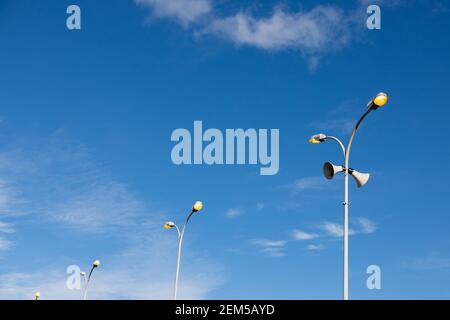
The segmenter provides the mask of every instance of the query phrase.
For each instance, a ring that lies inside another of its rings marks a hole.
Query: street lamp
[[[85,272],[81,272],[80,274],[85,280],[84,287],[84,291],[83,300],[87,300],[88,287],[90,282],[93,271],[100,266],[100,262],[99,260],[95,260],[92,265],[91,269],[87,278],[86,280],[86,274]]]
[[[174,222],[170,221],[166,222],[163,227],[166,229],[170,229],[174,228],[177,230],[178,238],[178,252],[176,269],[175,286],[174,284],[173,300],[177,299],[178,286],[180,269],[181,253],[183,236],[184,236],[185,229],[189,221],[193,214],[201,210],[202,210],[203,206],[202,202],[198,201],[196,201],[193,206],[190,213],[187,218],[181,230],[181,232],[179,228]]]
[[[308,141],[312,144],[317,144],[322,143],[328,140],[332,140],[338,143],[344,155],[344,166],[336,166],[329,162],[325,163],[323,169],[324,176],[328,179],[332,179],[334,175],[343,172],[344,174],[344,237],[344,257],[343,296],[343,300],[348,300],[349,296],[348,283],[348,237],[349,233],[348,222],[348,208],[349,204],[348,197],[348,175],[350,174],[355,180],[359,188],[363,186],[368,182],[370,175],[367,173],[361,173],[353,169],[349,168],[349,159],[351,146],[355,135],[360,125],[365,118],[371,111],[383,106],[388,102],[388,96],[384,93],[378,93],[367,105],[367,111],[362,116],[356,124],[348,141],[347,147],[337,138],[333,136],[329,136],[322,133],[312,136]]]
[[[35,292],[35,300],[40,300],[41,294],[39,291],[37,292]]]

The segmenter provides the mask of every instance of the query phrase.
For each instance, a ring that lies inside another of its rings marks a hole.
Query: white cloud
[[[139,5],[149,7],[151,8],[154,16],[158,17],[167,18],[171,18],[175,19],[185,26],[198,20],[211,12],[212,6],[209,0],[134,0]]]
[[[173,291],[176,253],[176,242],[157,233],[151,228],[145,231],[153,235],[146,238],[136,236],[140,243],[135,242],[126,250],[115,256],[103,259],[101,267],[97,269],[93,275],[88,298],[93,300],[106,299],[170,299]],[[4,274],[0,276],[0,299],[32,299],[34,292],[41,291],[42,299],[71,300],[81,299],[83,293],[79,290],[69,290],[66,286],[66,281],[68,276],[65,272],[68,265],[59,262],[57,267],[53,266],[40,270],[34,273],[18,273]],[[211,291],[215,289],[223,283],[224,279],[221,275],[221,267],[203,256],[196,255],[191,248],[188,255],[184,255],[179,290],[179,299],[206,299]],[[88,270],[89,264],[81,264],[86,266],[81,270]],[[140,234],[145,230],[139,230]]]
[[[356,219],[354,224],[355,228],[349,228],[349,235],[364,234],[370,234],[376,231],[376,223],[364,217],[360,217]],[[332,237],[343,237],[343,227],[341,224],[329,222],[324,222],[318,227],[321,229],[328,235]]]
[[[7,223],[0,221],[0,233],[6,233],[10,234],[15,232],[15,230],[12,224]]]
[[[259,252],[265,255],[272,257],[282,257],[286,255],[286,252],[285,247],[287,243],[287,241],[283,240],[279,240],[257,239],[253,239],[249,241],[253,245],[259,248]]]
[[[263,203],[257,203],[256,206],[257,210],[260,211],[264,209],[265,208],[265,204]]]
[[[335,223],[329,222],[325,222],[319,227],[326,232],[326,234],[332,237],[343,237],[344,232],[343,227],[342,225]],[[350,229],[349,230],[349,235],[351,235],[355,234],[354,230]]]
[[[4,187],[14,186],[14,190],[3,203],[2,215],[14,220],[16,213],[26,214],[28,224],[53,223],[55,232],[64,233],[64,227],[70,228],[76,233],[95,233],[95,237],[84,237],[86,244],[95,252],[98,241],[120,240],[121,246],[106,257],[99,257],[103,263],[94,276],[90,294],[91,299],[169,299],[172,294],[177,242],[173,233],[164,233],[160,224],[167,219],[161,212],[152,210],[150,205],[142,201],[133,193],[131,188],[117,179],[102,166],[96,162],[90,151],[62,135],[58,134],[49,139],[23,139],[23,145],[16,144],[11,152],[3,152],[0,156],[0,181],[6,181]],[[77,257],[53,257],[51,252],[42,252],[45,259],[51,259],[56,264],[31,273],[22,272],[21,267],[15,268],[21,273],[3,274],[0,278],[0,299],[26,299],[33,296],[35,291],[41,291],[43,299],[79,299],[81,293],[71,291],[65,288],[66,268],[69,264],[82,264]],[[180,298],[193,299],[203,299],[224,281],[218,272],[221,268],[206,256],[197,254],[188,241],[184,243],[186,253],[183,257],[183,273],[180,285]],[[0,232],[11,234],[14,230],[13,225],[0,221]],[[0,237],[0,250],[6,250],[14,244],[10,241]],[[19,233],[21,228],[18,222],[14,222]],[[14,243],[20,250],[20,243]],[[71,251],[68,243],[67,254]],[[90,246],[88,241],[95,241]],[[30,266],[23,266],[26,271]]]
[[[335,118],[331,120],[329,120],[317,122],[312,123],[311,126],[320,130],[329,132],[332,131],[341,133],[346,134],[348,134],[352,132],[356,123],[356,119],[348,118]]]
[[[418,259],[406,262],[404,264],[405,267],[414,269],[427,271],[436,270],[450,270],[450,258],[448,254],[434,253],[430,253],[428,256]]]
[[[285,248],[279,247],[269,247],[267,248],[263,248],[259,251],[262,253],[268,256],[273,257],[281,257],[286,256],[286,252]]]
[[[376,226],[375,222],[372,221],[367,218],[362,217],[358,217],[356,221],[359,227],[359,229],[355,232],[359,233],[368,234],[374,233],[376,230]]]
[[[296,240],[310,240],[315,239],[319,237],[319,235],[315,233],[309,233],[298,230],[293,230],[292,233],[292,237]]]
[[[289,186],[292,190],[295,193],[299,193],[304,191],[313,190],[319,190],[323,189],[327,187],[326,180],[322,177],[305,177],[295,181],[292,185]]]
[[[235,15],[220,19],[216,19],[206,26],[203,32],[219,36],[225,39],[229,40],[238,45],[248,45],[267,50],[297,49],[304,53],[314,54],[332,50],[340,47],[349,42],[350,32],[345,14],[342,9],[332,6],[317,6],[309,11],[304,11],[293,13],[286,12],[277,8],[270,17],[257,18],[246,13],[240,12]]]
[[[240,216],[245,212],[241,209],[237,208],[231,208],[226,211],[225,216],[229,218],[235,218]]]
[[[94,161],[93,157],[86,148],[68,139],[62,133],[58,133],[48,139],[44,139],[37,141],[27,141],[28,146],[16,145],[14,151],[6,152],[0,155],[0,185],[4,191],[0,196],[0,209],[2,215],[9,216],[28,215],[37,221],[43,220],[58,223],[85,232],[103,233],[117,227],[126,227],[137,217],[144,214],[147,209],[143,202],[136,198],[130,191],[128,186],[118,180],[101,166]]]
[[[254,14],[245,8],[239,9],[234,13],[221,16],[219,12],[213,10],[212,0],[134,0],[139,5],[149,7],[153,10],[153,16],[175,19],[186,28],[195,24],[195,34],[199,36],[208,35],[220,38],[233,43],[237,46],[249,46],[269,51],[296,50],[303,54],[307,59],[309,68],[313,70],[317,67],[323,55],[329,52],[339,50],[360,37],[364,29],[366,14],[367,0],[355,1],[355,8],[346,10],[337,6],[329,5],[317,5],[308,10],[291,11],[287,10],[280,5],[275,6],[271,14],[264,16]],[[383,6],[395,6],[405,0],[383,1]]]
[[[276,240],[258,239],[254,239],[250,241],[253,245],[255,245],[267,247],[282,247],[286,245],[287,241],[283,240]]]
[[[11,248],[13,244],[14,243],[9,240],[1,237],[0,238],[0,251],[5,251]]]
[[[310,251],[320,251],[325,249],[325,246],[321,244],[310,244],[305,247],[305,250]]]

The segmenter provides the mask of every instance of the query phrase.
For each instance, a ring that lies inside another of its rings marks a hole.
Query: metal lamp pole
[[[87,300],[88,287],[90,282],[93,271],[100,266],[100,262],[99,260],[95,260],[93,263],[87,279],[86,281],[85,275],[83,272],[82,274],[85,279],[85,284],[84,289],[83,300]]]
[[[335,173],[342,172],[344,173],[344,232],[343,236],[344,240],[343,247],[343,300],[349,300],[348,271],[349,264],[348,261],[348,255],[349,219],[348,215],[349,207],[349,201],[348,178],[350,173],[357,181],[358,187],[362,187],[367,181],[370,175],[366,174],[361,174],[349,167],[349,160],[351,147],[356,133],[359,127],[362,122],[370,112],[387,103],[387,95],[383,93],[380,93],[368,103],[368,109],[361,117],[355,126],[350,137],[346,147],[344,145],[339,139],[333,136],[328,136],[323,134],[319,134],[312,137],[309,142],[314,144],[321,143],[327,140],[332,140],[338,143],[344,155],[344,167],[333,166],[332,164],[328,163],[332,168],[333,173],[326,174],[327,179],[331,179]]]
[[[203,206],[203,204],[199,201],[197,201],[194,205],[183,226],[181,230],[181,232],[179,228],[175,223],[171,222],[166,222],[164,226],[164,228],[169,229],[174,228],[177,230],[178,238],[178,249],[176,269],[175,282],[173,296],[173,300],[176,300],[177,298],[179,279],[181,260],[182,247],[182,243],[186,227],[191,218],[193,214],[201,210]]]

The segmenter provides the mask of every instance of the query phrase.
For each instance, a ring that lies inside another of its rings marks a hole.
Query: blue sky
[[[450,100],[448,94],[450,44],[446,33],[449,28],[449,7],[442,1],[293,1],[161,0],[117,1],[47,1],[48,5],[28,0],[16,1],[0,0],[0,298],[32,299],[35,291],[41,291],[43,299],[79,299],[82,293],[65,289],[66,267],[75,264],[86,270],[94,259],[102,260],[89,296],[94,299],[170,299],[176,259],[176,235],[161,228],[166,219],[181,223],[195,199],[204,201],[204,210],[193,218],[186,233],[179,298],[206,299],[337,299],[341,298],[342,240],[339,230],[342,219],[342,178],[327,182],[320,174],[323,161],[341,162],[340,150],[332,143],[311,146],[306,141],[312,133],[323,132],[347,139],[351,126],[364,111],[366,102],[379,91],[389,92],[390,104],[371,114],[360,128],[352,150],[351,166],[372,176],[363,189],[350,188],[350,297],[356,299],[450,299],[450,254],[448,186],[450,153],[447,138]],[[276,128],[280,130],[280,169],[277,175],[261,176],[256,165],[230,166],[175,166],[171,161],[171,132],[178,128],[193,129],[194,120],[202,120],[204,128]],[[365,29],[365,7],[376,2],[382,7],[382,30]],[[72,3],[81,6],[83,29],[70,31],[66,27],[66,7]],[[382,269],[382,290],[366,289],[366,268],[374,263]]]

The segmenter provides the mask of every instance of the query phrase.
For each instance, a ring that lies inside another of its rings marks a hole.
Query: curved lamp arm
[[[349,166],[349,161],[350,151],[355,134],[359,127],[362,122],[366,117],[372,110],[370,107],[362,116],[357,123],[354,128],[348,142],[347,147],[345,151],[345,169],[347,170]]]
[[[344,158],[345,157],[346,151],[344,144],[341,141],[341,140],[336,137],[332,136],[326,136],[325,140],[332,140],[338,143],[343,153]]]

